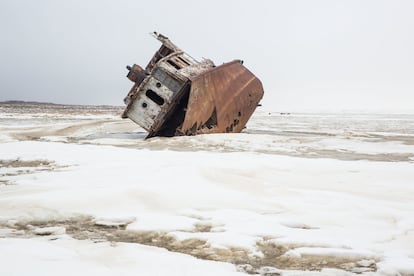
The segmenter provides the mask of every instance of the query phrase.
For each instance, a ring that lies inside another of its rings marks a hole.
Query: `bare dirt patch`
[[[43,160],[24,160],[17,159],[13,160],[0,160],[0,167],[7,167],[11,168],[22,167],[35,167],[44,166],[46,167],[54,165],[54,163],[53,161]]]
[[[312,270],[316,271],[326,268],[334,268],[356,273],[361,273],[371,271],[376,271],[376,260],[368,258],[347,258],[335,256],[319,255],[292,256],[286,253],[290,250],[301,246],[298,245],[279,244],[267,237],[261,238],[256,245],[256,254],[245,248],[233,247],[214,247],[208,241],[194,238],[179,240],[167,232],[159,231],[136,231],[126,230],[127,223],[111,225],[103,224],[91,217],[85,216],[65,220],[16,222],[10,223],[0,223],[0,228],[4,227],[12,230],[20,236],[29,238],[35,236],[39,229],[50,228],[62,229],[73,238],[81,240],[91,240],[95,242],[119,242],[136,243],[164,248],[170,251],[184,253],[201,259],[228,262],[237,265],[237,270],[250,274],[273,275],[279,275],[277,271],[281,269],[286,270]],[[208,231],[212,228],[195,225],[194,230]]]
[[[60,168],[64,168],[66,166],[58,165],[53,161],[47,160],[20,160],[22,159],[2,160],[0,158],[0,185],[11,185],[15,184],[12,179],[12,177],[25,174],[30,174],[45,171],[52,171]]]
[[[0,179],[0,186],[3,185],[13,185],[13,182],[8,180],[4,180]]]

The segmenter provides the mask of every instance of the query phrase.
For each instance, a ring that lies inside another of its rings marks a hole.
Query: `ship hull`
[[[183,123],[178,132],[188,135],[193,135],[207,133],[236,133],[242,130],[253,113],[263,96],[263,88],[260,80],[238,61],[234,61],[217,67],[198,76],[196,79],[192,80],[187,109]]]
[[[127,77],[135,83],[124,100],[127,105],[122,117],[129,118],[149,132],[147,138],[158,136],[164,136],[169,137],[173,136],[205,134],[210,133],[236,133],[242,131],[246,124],[258,105],[263,96],[263,87],[261,81],[243,65],[242,60],[235,60],[216,67],[211,60],[205,59],[198,61],[188,55],[175,45],[166,37],[160,34],[154,33],[157,39],[162,42],[162,46],[154,55],[145,69],[136,64],[127,67],[129,71]]]

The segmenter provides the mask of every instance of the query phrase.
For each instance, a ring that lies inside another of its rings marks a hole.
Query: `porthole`
[[[146,91],[146,96],[160,106],[162,106],[164,103],[165,102],[163,98],[153,91],[149,89],[149,90]]]

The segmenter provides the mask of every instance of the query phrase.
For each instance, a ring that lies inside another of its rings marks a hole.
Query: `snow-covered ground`
[[[99,275],[242,275],[250,274],[274,275],[414,275],[414,115],[320,114],[285,114],[257,112],[243,133],[145,139],[145,132],[131,121],[118,119],[117,108],[71,107],[70,112],[51,106],[40,108],[0,107],[0,275],[67,275],[92,273]]]

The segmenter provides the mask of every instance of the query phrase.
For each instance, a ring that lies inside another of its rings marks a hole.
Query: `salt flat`
[[[242,133],[206,135],[191,137],[157,138],[144,140],[145,132],[133,123],[119,118],[120,108],[104,107],[74,107],[46,105],[3,105],[0,111],[0,275],[62,275],[90,273],[132,275],[242,275],[246,273],[268,275],[414,275],[414,115],[336,114],[286,114],[257,112]]]

